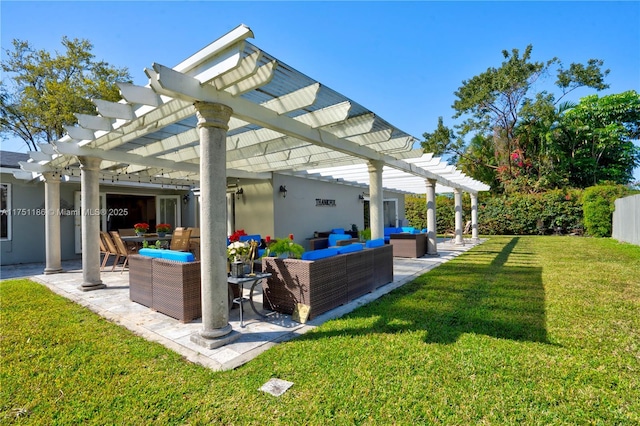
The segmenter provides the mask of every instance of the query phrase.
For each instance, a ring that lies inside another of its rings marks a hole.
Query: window
[[[5,240],[10,240],[11,222],[11,217],[10,213],[11,209],[11,184],[0,184],[0,239]]]
[[[157,215],[158,223],[166,223],[171,225],[172,229],[178,226],[182,226],[181,221],[181,213],[180,206],[181,196],[157,196],[158,205]]]

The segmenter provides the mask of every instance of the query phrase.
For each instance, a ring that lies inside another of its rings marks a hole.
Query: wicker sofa
[[[263,283],[263,294],[265,307],[286,314],[292,314],[298,303],[310,306],[309,319],[313,318],[375,289],[393,280],[393,256],[392,247],[384,245],[382,238],[379,245],[350,252],[349,246],[319,250],[314,252],[334,251],[333,255],[315,260],[263,258],[263,270],[273,275]]]
[[[154,250],[153,257],[142,255],[131,255],[129,259],[129,268],[130,300],[151,308],[159,312],[184,322],[188,322],[201,317],[201,294],[200,261],[192,261],[193,257],[180,256],[175,259],[157,257],[161,254],[166,254],[171,250]]]

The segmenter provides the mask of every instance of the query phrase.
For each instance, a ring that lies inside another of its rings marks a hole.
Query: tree
[[[456,97],[453,106],[456,112],[453,118],[464,118],[463,122],[457,126],[458,138],[462,139],[471,134],[479,137],[473,147],[469,145],[459,156],[463,165],[480,170],[478,162],[483,162],[483,173],[492,172],[502,183],[515,179],[530,181],[528,187],[536,187],[531,182],[531,176],[541,176],[549,147],[544,137],[555,120],[555,107],[564,96],[580,87],[589,87],[599,90],[607,88],[604,79],[610,70],[602,70],[603,61],[592,59],[585,64],[571,64],[567,70],[556,57],[544,62],[535,62],[531,60],[532,45],[528,45],[522,55],[518,49],[502,52],[504,60],[499,68],[490,68],[469,80],[465,80],[455,93]],[[557,79],[555,83],[561,93],[557,97],[544,91],[531,95],[531,91],[535,82],[552,71],[552,67],[557,68]],[[479,149],[478,142],[491,143],[493,158],[489,161],[486,145]],[[524,121],[525,117],[530,129],[536,129],[537,134],[525,133]],[[482,157],[473,157],[481,151]],[[471,171],[463,168],[464,173]],[[452,142],[448,147],[455,147]]]
[[[27,41],[13,40],[13,50],[5,49],[7,59],[0,64],[4,75],[3,81],[0,85],[0,134],[3,138],[16,137],[24,140],[30,150],[38,150],[38,143],[49,143],[62,137],[65,133],[63,126],[75,124],[76,120],[74,113],[95,114],[95,107],[90,100],[97,98],[116,102],[121,99],[116,82],[131,82],[127,68],[116,68],[103,61],[97,61],[91,52],[93,45],[88,41],[63,37],[61,43],[65,49],[65,53],[53,56],[47,51],[34,49]]]
[[[423,134],[424,140],[421,145],[426,152],[430,152],[436,155],[452,154],[449,161],[451,164],[455,163],[458,157],[463,154],[464,141],[461,139],[455,139],[454,131],[445,126],[444,127],[442,115],[438,119],[438,124],[434,133],[428,133],[426,132]]]
[[[632,90],[623,93],[604,96],[592,95],[582,98],[578,104],[567,110],[560,116],[558,124],[550,136],[556,146],[557,164],[572,186],[584,188],[605,181],[621,184],[628,184],[633,178],[633,169],[640,164],[640,149],[632,142],[640,137],[640,95]]]

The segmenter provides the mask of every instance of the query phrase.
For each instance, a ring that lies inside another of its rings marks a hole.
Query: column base
[[[203,337],[200,332],[191,335],[190,338],[191,342],[195,343],[200,346],[204,347],[208,349],[215,349],[226,345],[232,343],[240,338],[241,334],[237,331],[231,330],[231,332],[222,336],[213,338]]]
[[[61,267],[58,267],[54,268],[45,268],[44,270],[44,274],[47,275],[51,274],[55,274],[63,272],[63,270]]]
[[[78,288],[84,292],[96,290],[103,289],[107,287],[104,283],[100,282],[98,283],[84,283]]]
[[[426,253],[426,256],[431,257],[438,257],[441,255],[437,252],[435,253]]]

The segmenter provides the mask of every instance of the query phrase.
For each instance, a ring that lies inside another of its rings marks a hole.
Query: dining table
[[[167,234],[163,236],[159,236],[156,234],[147,234],[149,235],[135,236],[121,236],[121,239],[126,242],[132,242],[141,243],[145,241],[152,241],[154,242],[159,240],[162,241],[169,241],[173,238],[171,234]]]

